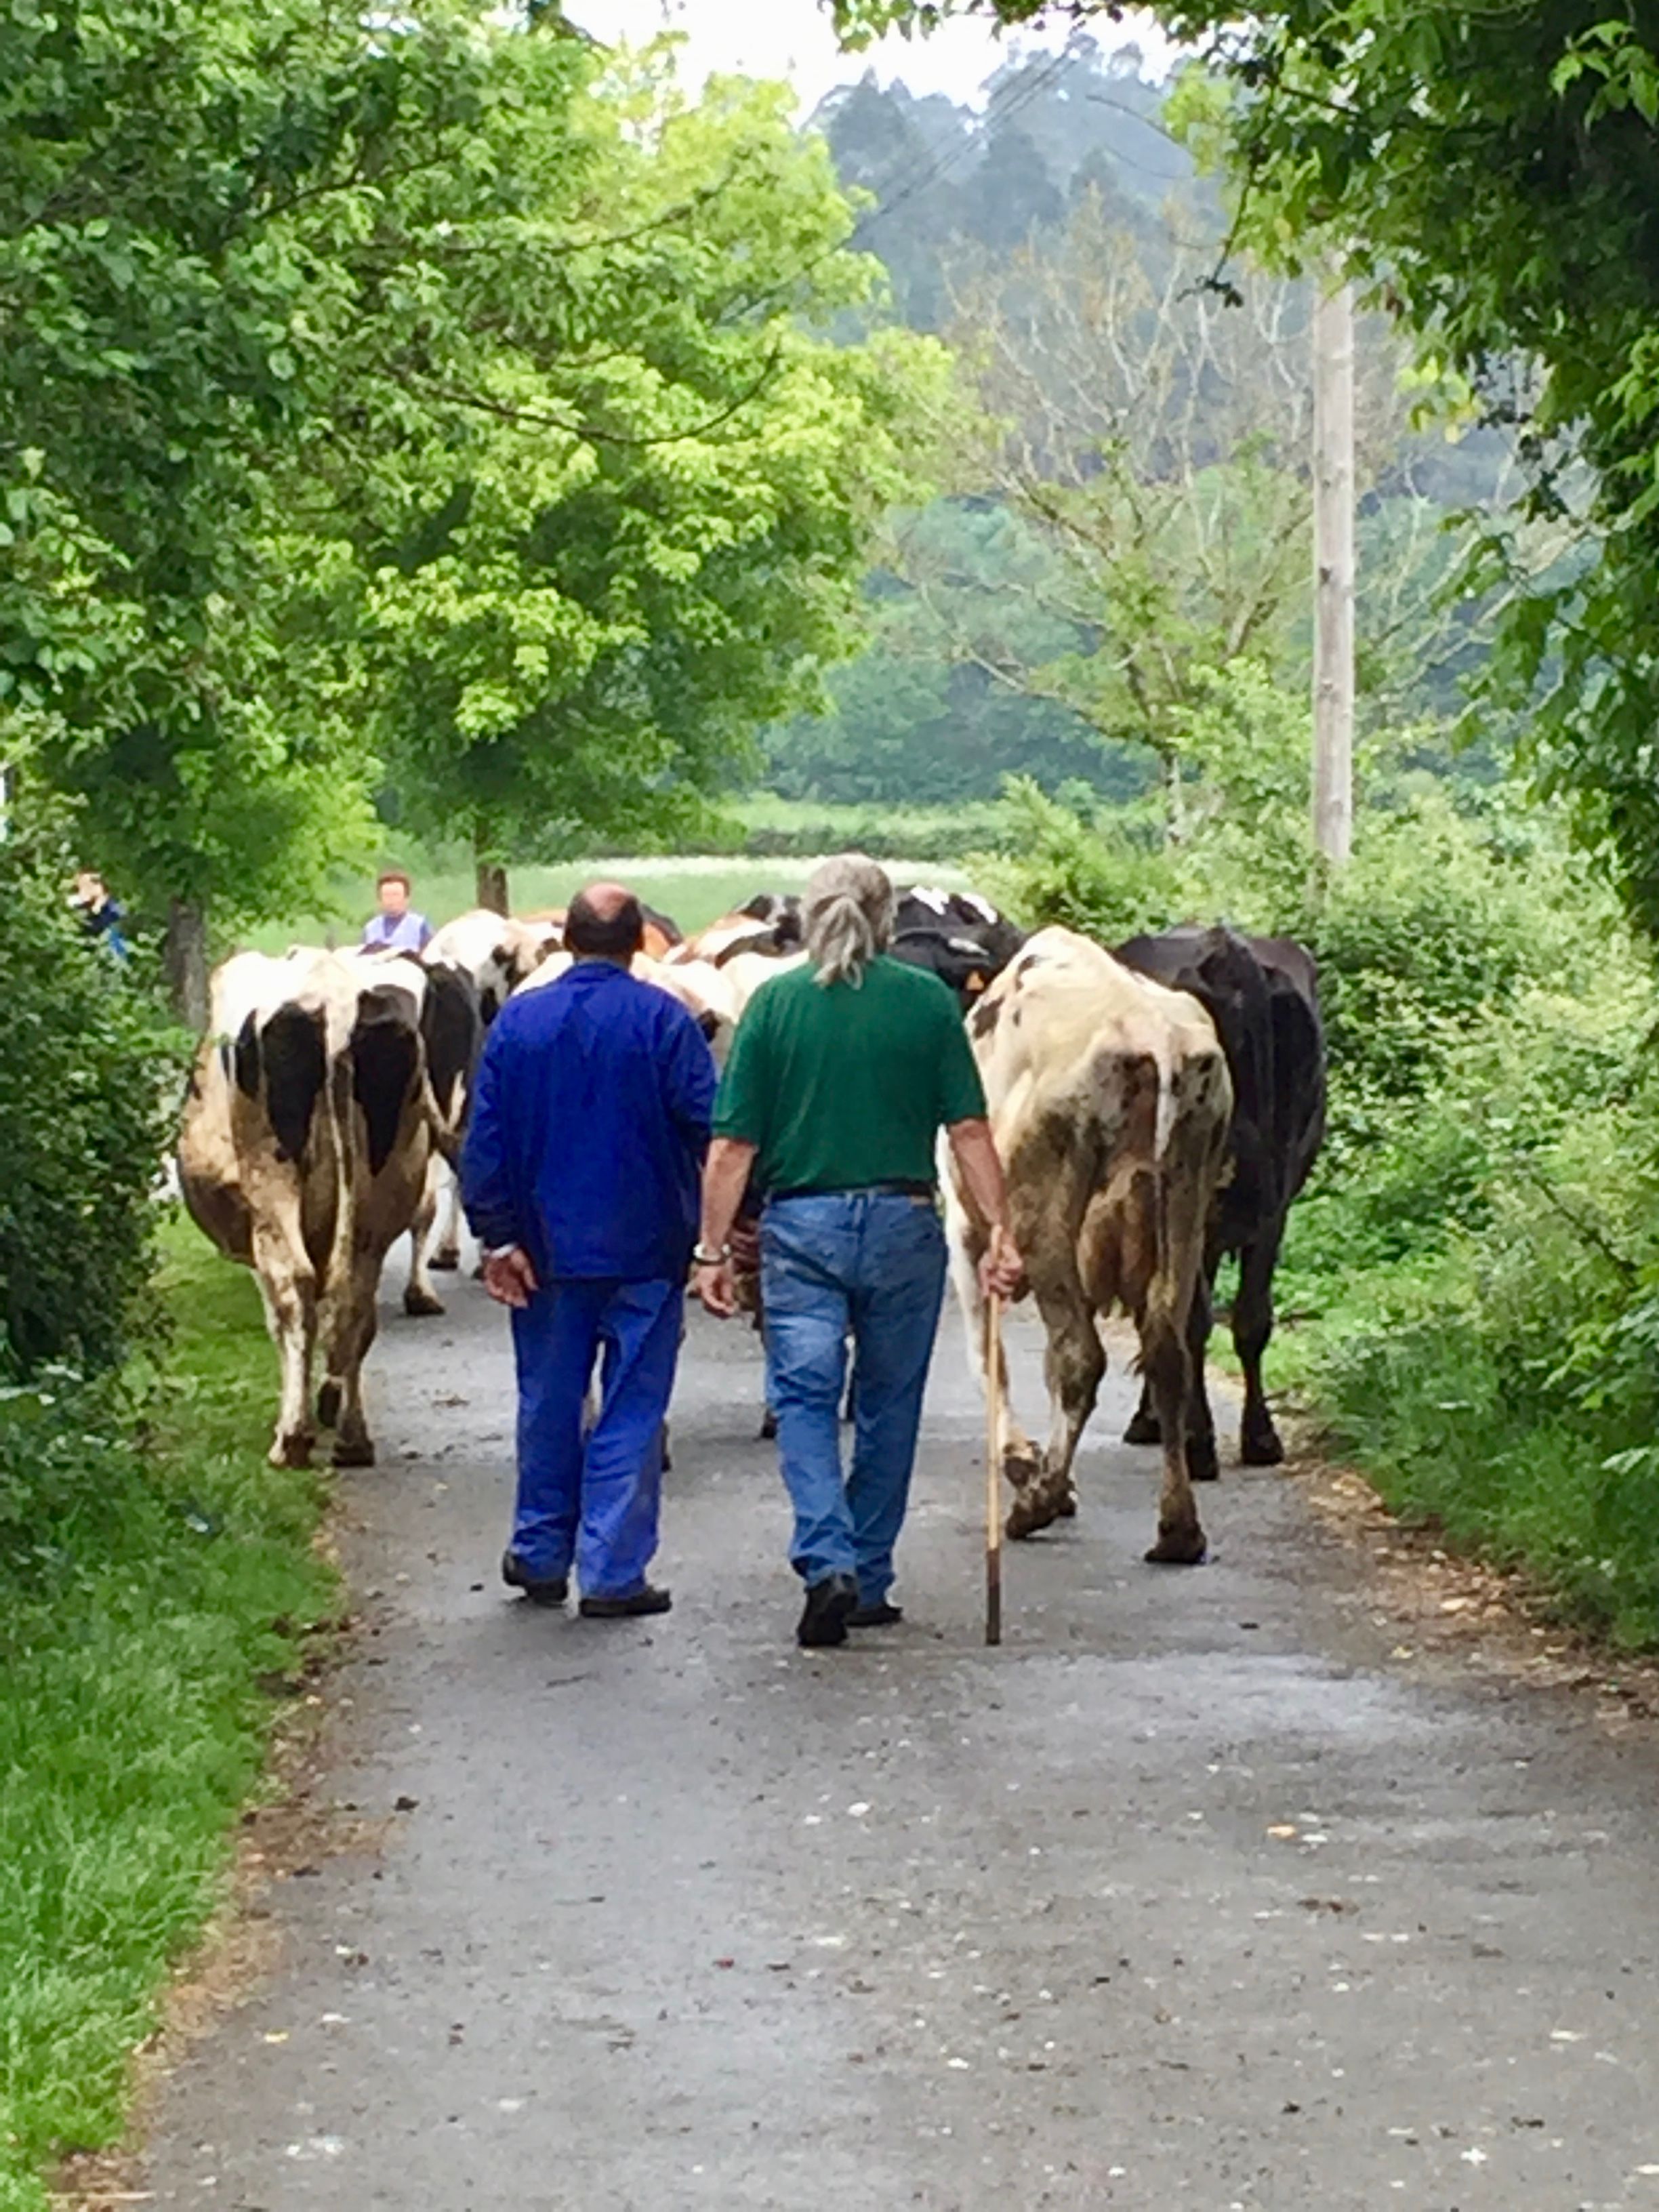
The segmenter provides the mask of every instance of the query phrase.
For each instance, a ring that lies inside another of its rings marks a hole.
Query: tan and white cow
[[[371,1464],[374,1455],[362,1407],[362,1366],[377,1329],[377,1291],[386,1249],[414,1220],[438,1127],[420,1026],[425,980],[416,963],[375,963],[329,952],[297,951],[281,959],[245,953],[223,964],[212,979],[210,1026],[196,1062],[181,1125],[178,1160],[181,1191],[191,1216],[223,1252],[255,1271],[280,1363],[280,1399],[271,1460],[280,1465],[308,1465],[316,1438],[310,1398],[313,1363],[320,1348],[325,1376],[317,1414],[336,1431],[335,1464]]]
[[[490,909],[476,908],[457,917],[434,933],[420,957],[434,973],[451,969],[471,979],[481,1032],[486,1032],[510,994],[560,948],[562,922],[556,916],[504,917]],[[458,1181],[446,1159],[434,1160],[427,1196],[416,1231],[406,1307],[409,1311],[441,1311],[430,1283],[430,1270],[453,1272],[459,1267],[463,1219]],[[470,1065],[459,1091],[438,1085],[440,1103],[448,1115],[457,1142],[463,1130],[469,1103],[472,1069]]]
[[[1027,1536],[1074,1508],[1073,1459],[1107,1365],[1098,1322],[1117,1310],[1128,1313],[1139,1331],[1141,1364],[1163,1424],[1164,1475],[1153,1562],[1191,1565],[1203,1559],[1205,1542],[1187,1466],[1188,1316],[1203,1267],[1205,1228],[1224,1162],[1232,1101],[1225,1058],[1208,1016],[1194,1000],[1135,975],[1090,940],[1062,928],[1040,931],[982,996],[967,1022],[1008,1182],[1012,1228],[1045,1328],[1052,1423],[1041,1454],[1011,1419],[1003,1468],[1017,1494],[1006,1524],[1011,1536]],[[982,1306],[975,1272],[987,1236],[951,1172],[945,1176],[954,1274],[977,1365],[983,1371]]]

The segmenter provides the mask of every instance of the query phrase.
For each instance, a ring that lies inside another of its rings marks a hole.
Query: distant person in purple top
[[[423,951],[434,933],[428,919],[410,907],[411,884],[410,876],[399,870],[384,872],[376,881],[380,910],[364,927],[362,942],[365,947],[418,953]]]

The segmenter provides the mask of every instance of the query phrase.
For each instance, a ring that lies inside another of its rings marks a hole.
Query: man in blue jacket
[[[570,905],[564,933],[575,964],[553,984],[513,997],[491,1027],[478,1075],[461,1173],[465,1208],[485,1252],[485,1281],[491,1296],[511,1307],[519,1389],[517,1507],[503,1578],[537,1603],[562,1604],[574,1562],[585,1617],[617,1618],[668,1611],[671,1594],[646,1579],[658,1542],[663,1430],[673,1383],[716,1079],[711,1052],[694,1019],[673,998],[629,972],[644,931],[640,902],[620,884],[596,884]],[[584,1440],[583,1408],[597,1357],[603,1353],[599,1417]]]

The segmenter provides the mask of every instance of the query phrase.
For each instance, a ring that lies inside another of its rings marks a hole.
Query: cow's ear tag
[[[986,978],[975,969],[967,978],[965,988],[974,993],[982,992],[986,987]]]

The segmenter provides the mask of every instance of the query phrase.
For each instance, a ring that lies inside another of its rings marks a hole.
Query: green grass
[[[885,809],[787,801],[763,794],[738,803],[733,812],[733,842],[751,841],[751,854],[594,857],[552,865],[517,865],[509,871],[511,904],[519,914],[566,905],[577,889],[603,875],[619,876],[650,905],[668,915],[690,933],[742,904],[757,890],[799,889],[823,853],[865,844],[902,856],[886,861],[898,881],[964,882],[956,860],[991,841],[992,810]],[[277,953],[294,943],[354,942],[375,906],[375,868],[343,874],[326,910],[296,915],[246,932],[240,942],[254,949]],[[381,865],[407,866],[414,880],[415,905],[438,926],[476,905],[474,871],[463,854],[400,842],[392,836]]]
[[[798,889],[812,869],[809,860],[779,859],[752,861],[696,858],[682,860],[592,860],[553,866],[522,866],[510,871],[510,895],[514,912],[524,913],[566,905],[577,889],[603,875],[619,875],[649,905],[670,915],[690,933],[747,901],[758,889]],[[374,876],[370,873],[343,883],[333,913],[300,916],[249,933],[245,941],[254,949],[275,952],[295,942],[323,943],[331,930],[338,942],[354,941],[375,907]],[[442,866],[428,872],[412,866],[416,905],[437,926],[476,905],[472,871]]]
[[[35,2212],[48,2201],[39,2174],[61,2154],[117,2141],[124,2125],[131,2051],[151,2030],[167,1970],[197,1936],[217,1895],[235,1813],[258,1785],[275,1704],[258,1680],[291,1676],[306,1629],[331,1610],[336,1585],[313,1548],[324,1497],[319,1477],[273,1469],[264,1461],[276,1373],[252,1278],[212,1255],[186,1224],[167,1227],[163,1291],[175,1323],[142,1457],[117,1436],[86,1443],[94,1477],[52,1522],[52,1541],[9,1587],[0,1579],[0,2212]]]

